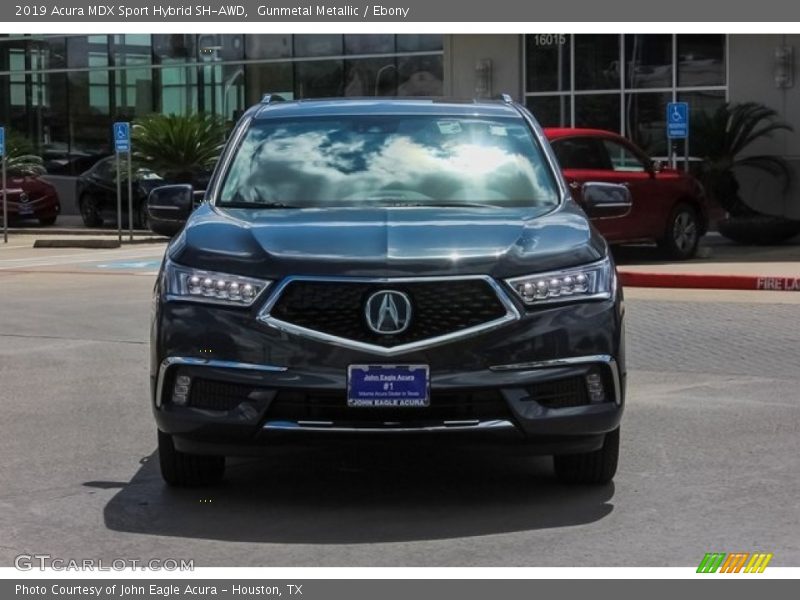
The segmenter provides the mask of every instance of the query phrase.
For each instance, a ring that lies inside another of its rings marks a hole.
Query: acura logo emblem
[[[404,292],[383,290],[372,294],[366,301],[365,310],[366,322],[370,329],[376,333],[388,335],[401,333],[407,329],[410,324],[412,309],[410,299]]]

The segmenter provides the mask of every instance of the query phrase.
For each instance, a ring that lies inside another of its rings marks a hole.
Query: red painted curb
[[[623,286],[637,287],[682,288],[777,291],[795,291],[800,292],[800,277],[788,277],[737,275],[700,274],[668,273],[661,273],[630,271],[619,270],[619,276]]]

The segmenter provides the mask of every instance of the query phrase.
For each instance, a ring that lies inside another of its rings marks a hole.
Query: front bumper
[[[387,358],[278,330],[256,320],[259,307],[247,310],[165,300],[157,288],[151,347],[151,377],[154,415],[159,429],[174,436],[176,447],[184,452],[233,455],[251,454],[278,442],[373,437],[387,439],[435,436],[510,444],[543,454],[593,451],[601,446],[605,434],[619,426],[625,402],[625,377],[622,300],[619,292],[609,300],[542,307],[492,331],[445,344]],[[382,417],[363,418],[362,408],[345,409],[347,368],[350,364],[429,364],[432,407],[439,396],[447,399],[447,410],[399,409]],[[241,403],[223,409],[182,405],[172,402],[172,390],[178,375],[253,389]],[[605,387],[606,401],[563,407],[548,406],[537,401],[531,390],[537,385],[582,380],[591,372],[600,373]],[[330,411],[298,414],[292,403],[311,398],[325,402]],[[465,405],[493,394],[493,400],[470,412],[460,410],[460,397]]]

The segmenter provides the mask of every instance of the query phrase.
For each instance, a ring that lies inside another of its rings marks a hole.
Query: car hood
[[[485,274],[502,277],[587,263],[602,258],[606,251],[605,243],[590,226],[584,214],[571,200],[557,209],[546,213],[528,208],[379,208],[285,209],[221,209],[205,204],[196,211],[180,235],[173,241],[169,253],[172,260],[191,267],[276,279],[289,275],[396,277],[434,275]]]

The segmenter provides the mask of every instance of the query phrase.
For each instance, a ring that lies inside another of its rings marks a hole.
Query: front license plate
[[[22,205],[18,206],[18,213],[21,215],[29,215],[33,214],[34,211],[32,206],[31,206]]]
[[[347,402],[348,407],[405,407],[412,408],[429,406],[429,367],[425,365],[351,365],[348,369]]]

